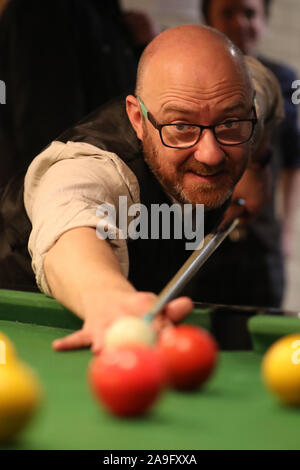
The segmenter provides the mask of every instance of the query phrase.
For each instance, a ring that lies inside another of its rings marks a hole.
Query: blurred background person
[[[201,4],[203,16],[207,24],[219,30],[225,34],[247,55],[255,56],[266,66],[271,69],[279,81],[284,99],[285,119],[279,131],[273,141],[271,163],[274,184],[271,200],[259,217],[246,227],[242,227],[234,232],[231,238],[223,244],[222,249],[214,253],[213,264],[219,266],[220,278],[217,282],[221,291],[218,301],[235,304],[272,306],[277,307],[281,305],[283,299],[285,282],[284,267],[284,253],[289,254],[292,229],[293,210],[299,198],[300,176],[300,134],[298,125],[297,108],[292,102],[291,97],[293,90],[291,84],[297,78],[294,70],[283,64],[277,63],[260,56],[258,52],[259,42],[264,33],[270,13],[271,0],[203,0]],[[283,185],[283,211],[284,217],[282,227],[276,215],[275,199],[277,183],[281,174]],[[217,301],[212,292],[215,288],[212,280],[208,287],[207,300]]]
[[[143,49],[156,33],[149,17],[142,13],[131,12],[123,15],[118,0],[43,0],[9,0],[0,18],[0,79],[6,83],[6,105],[0,106],[0,188],[6,184],[10,177],[25,169],[34,157],[59,134],[87,114],[111,98],[131,90],[134,85],[138,58]]]
[[[9,0],[0,0],[0,16],[2,12],[8,1]]]
[[[0,79],[6,83],[6,103],[0,107],[0,288],[17,288],[21,290],[32,290],[33,275],[28,256],[27,239],[31,226],[24,209],[23,198],[23,179],[27,168],[33,158],[46,146],[62,132],[106,101],[123,93],[132,92],[135,82],[138,59],[143,49],[157,32],[149,16],[141,12],[132,11],[125,14],[121,9],[118,0],[8,0],[6,6],[0,2]],[[5,7],[1,14],[1,6]]]

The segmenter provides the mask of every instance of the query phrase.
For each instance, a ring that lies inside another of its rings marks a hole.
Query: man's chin
[[[232,194],[232,190],[222,191],[216,191],[216,189],[212,189],[210,192],[209,190],[203,191],[200,190],[196,191],[181,190],[180,195],[181,202],[185,203],[189,203],[194,205],[199,204],[204,204],[206,210],[214,210],[219,208],[230,198]]]

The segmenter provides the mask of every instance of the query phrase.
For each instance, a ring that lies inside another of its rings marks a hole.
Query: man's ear
[[[126,98],[126,110],[127,114],[132,126],[134,129],[136,133],[138,138],[141,140],[143,139],[143,120],[142,115],[138,101],[133,95],[128,95]]]

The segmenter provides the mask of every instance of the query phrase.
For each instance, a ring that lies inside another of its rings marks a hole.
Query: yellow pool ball
[[[3,333],[0,330],[0,365],[10,364],[10,363],[15,361],[18,360],[17,353],[13,344],[9,338]]]
[[[32,369],[18,358],[17,353],[13,344],[6,335],[0,332],[0,444],[5,444],[9,442],[25,427],[32,417],[41,401],[42,395],[42,389],[38,378]]]
[[[41,401],[42,393],[39,381],[31,368],[22,362],[18,362],[11,366],[5,365],[0,365],[0,443],[6,443],[12,440],[27,424],[31,419]]]
[[[300,406],[300,333],[286,336],[278,340],[269,348],[264,357],[262,363],[262,376],[265,386],[276,396],[283,402],[289,405]]]

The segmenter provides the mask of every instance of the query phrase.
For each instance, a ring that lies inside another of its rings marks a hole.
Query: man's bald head
[[[195,204],[203,203],[208,210],[219,207],[229,198],[235,185],[245,169],[250,153],[250,141],[253,131],[253,89],[249,72],[242,54],[224,35],[209,27],[187,25],[170,29],[157,36],[148,46],[144,52],[140,62],[136,92],[139,98],[129,95],[126,99],[126,110],[131,123],[143,147],[145,160],[165,190],[179,201]],[[218,140],[215,131],[218,126]],[[244,124],[235,124],[236,121]]]
[[[248,86],[252,87],[250,73],[246,64],[242,53],[226,36],[214,29],[207,26],[185,25],[166,30],[157,36],[146,48],[141,56],[138,68],[136,88],[136,94],[140,95],[147,89],[148,83],[152,81],[153,75],[157,77],[165,66],[172,74],[172,69],[179,64],[189,66],[193,68],[202,69],[206,76],[220,68],[230,65],[235,68],[243,77]]]

